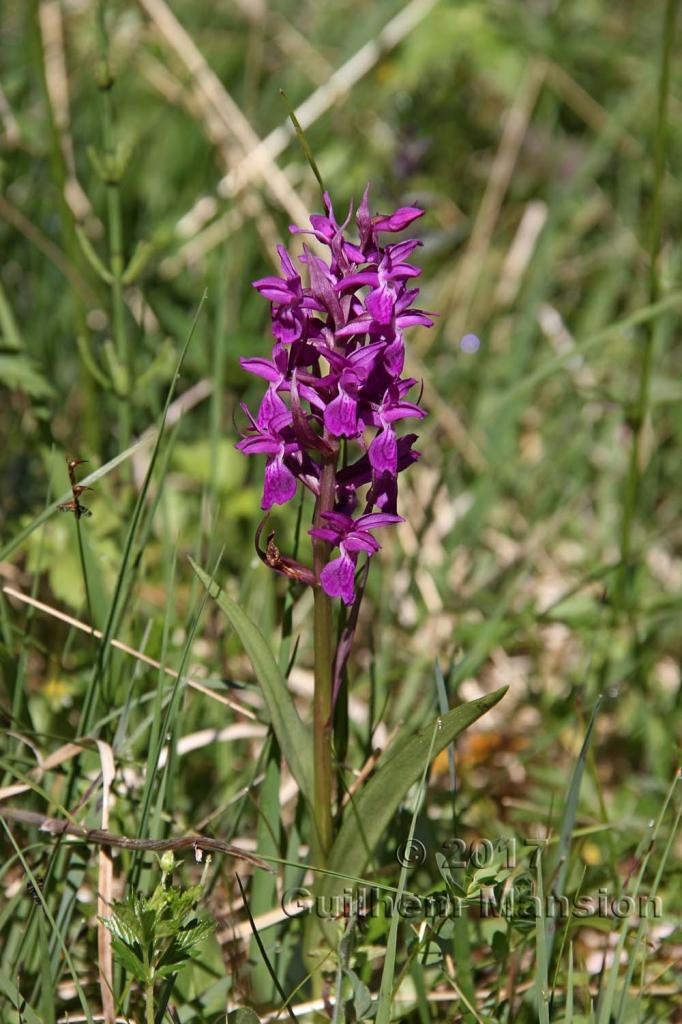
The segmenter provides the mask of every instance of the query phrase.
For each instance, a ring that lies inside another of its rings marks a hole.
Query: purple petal
[[[285,405],[282,411],[274,415],[270,423],[270,428],[271,432],[277,434],[292,423],[292,413]]]
[[[411,447],[418,439],[418,435],[414,434],[408,434],[400,438],[398,442],[398,470],[400,472],[407,468],[421,457],[421,452],[415,450]]]
[[[343,252],[347,259],[352,263],[361,263],[366,262],[366,257],[361,249],[349,242],[345,241],[343,243]]]
[[[343,534],[354,528],[354,522],[351,516],[344,513],[333,511],[328,512],[324,512],[323,517],[336,528],[339,533]]]
[[[271,386],[267,390],[264,396],[259,409],[257,420],[258,425],[261,430],[268,430],[273,422],[277,422],[279,417],[288,412],[288,408],[283,400]]]
[[[370,463],[377,474],[388,473],[393,475],[397,474],[397,440],[396,435],[392,428],[387,427],[376,435],[369,448],[368,452]]]
[[[397,477],[389,473],[385,473],[375,477],[367,497],[367,502],[375,505],[384,512],[391,513],[395,513],[397,508],[398,486],[397,481]]]
[[[368,529],[374,529],[383,526],[396,524],[404,521],[401,516],[387,513],[370,513],[360,517],[355,523],[355,528]]]
[[[358,348],[350,355],[349,360],[354,369],[365,369],[373,364],[380,353],[384,348],[384,342],[375,342]]]
[[[381,549],[378,542],[368,531],[362,530],[350,532],[344,540],[344,546],[347,551],[355,553],[363,551],[371,556]]]
[[[234,446],[244,454],[273,454],[278,452],[281,447],[281,442],[274,438],[264,435],[259,434],[254,436],[245,437]]]
[[[275,381],[281,376],[279,371],[275,365],[270,361],[266,359],[258,357],[252,358],[239,358],[240,365],[245,371],[265,379],[271,382]]]
[[[416,418],[421,419],[425,417],[426,413],[418,405],[407,402],[398,402],[382,411],[383,419],[387,422],[393,422],[405,418]]]
[[[311,536],[334,545],[338,544],[341,536],[338,531],[330,527],[313,527],[308,531]]]
[[[404,263],[394,263],[393,267],[387,275],[392,280],[402,280],[402,281],[420,276],[422,272],[421,268],[416,267],[410,264]]]
[[[422,209],[415,207],[402,207],[389,216],[380,216],[374,219],[374,231],[380,231],[397,232],[402,230],[425,213]]]
[[[359,287],[367,285],[373,287],[378,286],[379,276],[377,270],[365,270],[355,274],[344,277],[335,286],[337,291],[347,291]]]
[[[383,362],[386,369],[393,377],[399,376],[403,372],[405,357],[405,351],[402,336],[398,335],[396,340],[387,345],[384,352]]]
[[[254,430],[258,430],[256,421],[254,417],[246,404],[247,403],[240,403],[240,407],[244,413],[247,417],[250,423]]]
[[[405,378],[395,383],[399,400],[401,399],[419,382],[414,378]]]
[[[387,247],[386,252],[390,254],[391,259],[395,262],[401,262],[410,256],[415,249],[424,245],[421,241],[412,239],[403,241]]]
[[[411,289],[406,289],[402,290],[399,298],[396,304],[398,312],[401,313],[408,309],[411,305],[416,300],[419,295],[419,288],[415,288]]]
[[[372,321],[372,317],[368,314],[364,314],[340,327],[335,330],[336,337],[346,337],[355,334],[359,334],[366,333],[371,325]]]
[[[365,301],[366,308],[373,318],[380,324],[390,324],[393,318],[395,307],[396,296],[394,290],[386,285],[383,285],[368,294]]]
[[[357,402],[340,388],[338,396],[325,408],[324,419],[325,426],[330,433],[337,437],[352,437],[357,435],[359,431],[357,416]]]
[[[329,269],[321,259],[312,255],[307,248],[305,249],[309,270],[311,291],[333,318],[335,325],[343,323],[343,315],[342,308],[329,276]]]
[[[300,282],[300,277],[286,248],[282,245],[278,245],[277,248],[283,272],[289,280]]]
[[[285,306],[278,306],[273,313],[272,328],[272,332],[275,338],[282,344],[291,344],[295,342],[302,336],[303,332],[304,318],[298,310],[294,310]]]
[[[362,200],[358,208],[356,215],[356,220],[363,243],[367,239],[371,230],[371,221],[368,197],[370,185],[369,182],[365,189]]]
[[[346,605],[350,605],[354,602],[355,593],[354,588],[355,564],[349,555],[342,551],[341,555],[326,565],[320,575],[320,581],[325,592],[331,597],[341,597]]]
[[[284,279],[276,275],[268,275],[252,282],[252,287],[259,289],[264,286],[282,288],[288,292],[289,290],[287,283]]]
[[[412,326],[421,326],[432,327],[434,322],[433,319],[424,313],[417,310],[408,310],[407,312],[399,315],[396,321],[399,327],[404,328]]]
[[[261,505],[262,510],[267,510],[274,504],[284,505],[296,494],[296,479],[292,472],[285,466],[282,453],[274,458],[268,461],[266,465],[263,497]]]
[[[314,214],[310,216],[310,222],[313,228],[313,232],[320,240],[327,243],[331,241],[337,233],[329,218],[320,214]]]
[[[321,410],[326,406],[324,401],[313,387],[306,385],[299,384],[298,389],[300,397],[306,400],[313,406]]]

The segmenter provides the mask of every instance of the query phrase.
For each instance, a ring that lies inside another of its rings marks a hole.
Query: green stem
[[[75,522],[80,562],[84,585],[88,621],[93,628],[99,625],[95,621],[93,613],[87,569],[84,546],[82,537],[80,520],[75,517]]]
[[[317,866],[323,866],[331,848],[332,838],[332,818],[331,809],[332,787],[331,748],[331,723],[330,718],[332,690],[331,660],[332,656],[331,600],[320,588],[315,592],[314,607],[314,697],[313,720],[314,744],[314,791],[315,819],[318,847],[316,853]]]
[[[333,785],[331,740],[332,728],[332,661],[333,653],[331,600],[319,585],[314,592],[314,684],[313,711],[313,765],[314,773],[313,810],[314,824],[311,847],[311,864],[317,868],[324,868],[332,845],[333,835],[332,801]],[[335,489],[337,455],[323,458],[320,477],[320,491],[315,510],[314,526],[326,524],[322,513],[333,510]],[[313,909],[306,921],[304,936],[304,961],[311,974],[313,996],[318,997],[322,994],[322,976],[313,963],[321,937],[320,923]],[[323,541],[313,539],[313,562],[317,580],[329,559],[330,545]],[[324,876],[317,874],[313,888],[316,893]]]
[[[616,604],[619,609],[624,606],[629,586],[632,545],[632,528],[638,508],[641,484],[640,466],[643,437],[649,410],[653,352],[657,329],[657,321],[653,321],[647,331],[642,350],[638,392],[631,418],[632,440],[625,490],[620,542],[620,576],[617,587]],[[678,0],[667,0],[663,29],[661,66],[658,93],[658,104],[654,156],[654,186],[648,244],[649,266],[648,283],[649,303],[656,304],[660,295],[658,264],[662,227],[662,199],[667,139],[667,111],[671,62],[673,50]]]
[[[146,1024],[155,1024],[154,991],[154,985],[152,981],[145,986],[145,1018]]]
[[[323,867],[332,845],[332,769],[331,746],[332,716],[332,666],[333,652],[331,600],[322,588],[317,587],[314,596],[314,691],[313,714],[314,790],[315,843],[314,860],[316,867]],[[316,507],[315,526],[324,525],[323,513],[333,510],[336,470],[336,457],[328,457],[323,462],[320,480],[320,492]],[[316,539],[313,545],[314,569],[318,579],[329,558],[329,544]]]

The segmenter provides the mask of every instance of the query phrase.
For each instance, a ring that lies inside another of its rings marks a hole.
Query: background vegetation
[[[299,920],[276,920],[282,891],[302,882],[307,834],[292,780],[267,727],[261,692],[244,649],[188,565],[190,554],[259,625],[288,677],[303,719],[310,713],[311,596],[267,572],[254,553],[262,467],[233,449],[258,386],[239,369],[239,356],[268,353],[267,309],[249,282],[271,271],[276,244],[321,205],[317,184],[289,128],[280,88],[298,113],[338,213],[371,181],[374,210],[417,201],[428,211],[421,223],[424,306],[441,314],[434,331],[413,332],[410,360],[430,413],[419,439],[423,457],[402,487],[403,524],[373,564],[336,736],[340,779],[348,789],[401,722],[415,731],[443,710],[509,685],[507,696],[457,741],[456,793],[447,751],[434,760],[426,791],[410,791],[365,875],[399,887],[398,853],[413,823],[428,855],[402,879],[413,893],[492,887],[539,881],[531,844],[549,840],[539,864],[544,885],[570,894],[658,893],[663,916],[644,925],[604,915],[549,924],[472,914],[435,932],[420,922],[402,922],[389,987],[396,1019],[672,1021],[680,953],[676,770],[680,717],[682,357],[679,345],[682,75],[674,44],[676,4],[565,2],[270,2],[8,0],[1,9],[0,172],[0,505],[2,789],[0,1020],[30,1023],[113,1015],[101,974],[107,947],[96,900],[154,891],[161,874],[152,855],[57,839],[36,826],[43,814],[132,837],[211,836],[289,863],[270,874],[218,853],[205,872],[201,912],[218,923],[171,988],[159,985],[158,1011],[183,1022],[223,1021],[226,1010],[253,1005],[264,1016],[289,1000],[299,1018],[308,1012]],[[344,946],[324,964],[328,986],[343,976],[347,1019],[363,1019],[376,1008],[390,922],[349,925]],[[466,842],[516,840],[519,864],[511,877],[498,857],[482,876],[471,862],[452,883],[439,872],[436,853],[457,834]],[[121,1019],[141,1020],[143,989],[115,949],[115,1011]],[[82,496],[91,518],[56,511],[69,492],[65,458],[88,460],[76,472],[96,488]],[[282,512],[272,518],[281,547],[293,550],[297,516]],[[57,612],[94,626],[148,659],[102,644]],[[183,887],[198,882],[203,869],[189,856],[174,877]],[[253,941],[245,897],[264,946]]]

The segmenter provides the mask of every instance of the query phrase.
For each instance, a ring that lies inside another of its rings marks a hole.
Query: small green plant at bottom
[[[111,915],[101,919],[111,934],[114,956],[129,975],[139,983],[144,993],[146,1024],[154,1024],[156,1013],[155,991],[158,981],[174,978],[191,957],[195,949],[213,930],[214,922],[196,912],[203,890],[202,883],[188,887],[172,886],[171,879],[176,863],[171,851],[160,856],[161,880],[150,897],[135,893],[113,903]],[[166,990],[166,1000],[172,986],[172,980]]]

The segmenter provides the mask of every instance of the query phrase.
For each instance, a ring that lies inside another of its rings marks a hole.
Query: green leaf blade
[[[209,593],[216,601],[240,639],[262,689],[274,731],[288,766],[306,800],[312,807],[313,797],[313,785],[312,770],[313,760],[312,737],[300,717],[287,687],[286,681],[261,631],[249,616],[190,558],[192,568]]]
[[[334,843],[327,866],[329,870],[350,876],[359,876],[395,814],[406,793],[419,777],[429,752],[434,725],[430,723],[417,733],[398,745],[387,756],[374,775],[355,798]],[[507,691],[507,686],[452,710],[441,718],[441,727],[436,737],[433,750],[434,758],[465,729],[498,703]],[[322,885],[322,895],[332,895],[343,880],[329,876]]]

